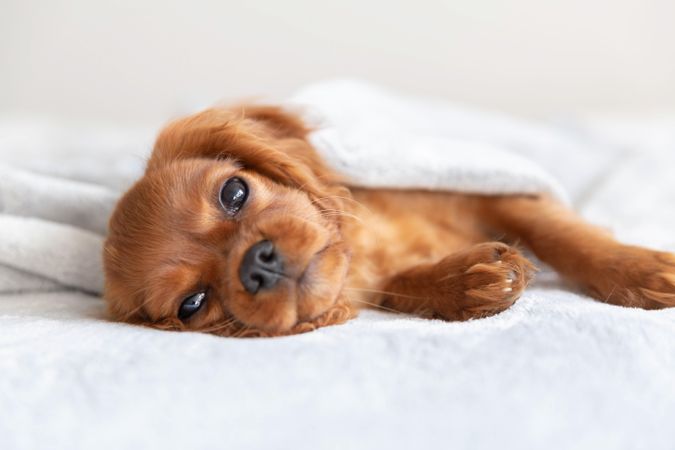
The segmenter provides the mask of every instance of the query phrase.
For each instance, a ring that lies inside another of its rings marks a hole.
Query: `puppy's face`
[[[200,330],[225,335],[272,335],[305,331],[321,325],[346,320],[351,313],[347,304],[341,300],[341,291],[347,273],[349,256],[340,232],[339,198],[345,195],[330,173],[323,167],[304,137],[305,131],[296,119],[276,109],[258,108],[246,113],[214,110],[174,123],[161,134],[145,175],[120,201],[111,219],[109,236],[105,244],[106,298],[115,317],[126,321],[148,323],[162,328]]]

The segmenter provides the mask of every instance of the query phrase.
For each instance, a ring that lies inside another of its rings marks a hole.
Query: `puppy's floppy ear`
[[[327,167],[306,138],[309,130],[299,117],[275,106],[244,105],[230,109],[209,109],[169,124],[159,135],[152,155],[148,163],[148,171],[155,170],[178,160],[191,158],[232,159],[249,169],[254,170],[283,184],[302,189],[317,197],[335,196],[339,189],[341,196],[346,194],[340,178]]]
[[[242,105],[237,108],[233,108],[234,111],[239,110],[242,116],[249,119],[257,121],[265,125],[278,137],[294,138],[305,139],[310,130],[298,116],[290,113],[277,106],[267,105]]]

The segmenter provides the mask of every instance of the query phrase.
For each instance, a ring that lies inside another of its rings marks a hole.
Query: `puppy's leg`
[[[652,309],[675,306],[675,255],[622,244],[618,242],[606,231],[586,223],[573,212],[554,200],[543,197],[514,197],[485,197],[480,200],[482,218],[496,229],[522,241],[531,248],[538,257],[569,279],[582,287],[597,299],[608,303]]]
[[[494,242],[477,245],[466,250],[453,254],[434,264],[420,265],[394,276],[384,287],[385,295],[381,299],[381,305],[398,311],[417,314],[429,317],[439,317],[449,320],[465,320],[493,315],[506,309],[515,302],[531,279],[535,267],[516,250],[505,244]]]

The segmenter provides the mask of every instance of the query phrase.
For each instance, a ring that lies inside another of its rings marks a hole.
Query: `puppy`
[[[194,330],[229,336],[271,336],[298,333],[351,319],[360,307],[373,307],[454,321],[491,316],[513,305],[533,277],[535,267],[513,246],[492,240],[497,236],[527,245],[537,257],[598,300],[617,305],[654,309],[675,306],[675,255],[620,244],[603,230],[587,224],[559,203],[545,196],[486,196],[439,192],[355,188],[326,166],[306,139],[309,131],[299,118],[277,107],[249,106],[231,109],[211,109],[169,124],[159,135],[144,175],[120,200],[112,216],[104,249],[105,295],[111,312],[118,320],[172,330]]]

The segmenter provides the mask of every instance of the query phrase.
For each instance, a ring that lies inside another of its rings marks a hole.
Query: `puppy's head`
[[[340,297],[348,266],[349,254],[341,236],[342,199],[349,195],[336,176],[325,167],[305,138],[307,131],[300,120],[277,108],[259,106],[234,110],[212,109],[172,123],[159,135],[145,174],[120,200],[110,220],[109,233],[104,249],[105,295],[114,316],[121,320],[169,329],[201,330],[224,335],[271,335],[298,332],[345,320],[351,315],[349,305]]]

